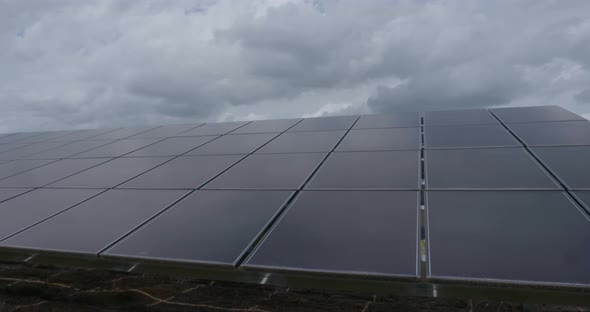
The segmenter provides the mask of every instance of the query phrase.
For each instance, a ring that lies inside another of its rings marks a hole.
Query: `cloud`
[[[194,1],[190,0],[132,1],[103,0],[88,2],[70,0],[40,1],[0,1],[0,110],[0,131],[23,131],[144,125],[187,122],[328,115],[498,106],[560,104],[581,114],[590,114],[588,95],[590,56],[590,3],[586,1],[442,1],[352,1],[261,0],[249,1]]]

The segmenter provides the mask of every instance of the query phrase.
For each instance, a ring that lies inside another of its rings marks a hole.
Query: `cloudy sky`
[[[158,1],[0,0],[0,128],[2,132],[147,125],[193,122],[352,114],[356,113],[414,111],[501,106],[561,105],[588,118],[590,114],[590,0],[429,1],[287,0],[212,1],[166,0]]]

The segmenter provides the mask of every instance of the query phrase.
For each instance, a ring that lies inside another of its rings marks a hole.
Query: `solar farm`
[[[102,129],[0,134],[0,260],[124,271],[188,275],[210,280],[433,297],[491,297],[585,304],[590,300],[590,121],[557,106],[503,108],[194,124],[138,128]]]

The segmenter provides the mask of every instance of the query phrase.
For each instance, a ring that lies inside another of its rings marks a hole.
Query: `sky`
[[[539,105],[560,105],[590,119],[590,1],[584,0],[469,0],[446,1],[344,0],[323,1],[287,0],[210,1],[168,0],[156,1],[0,0],[0,132],[143,126],[166,124],[395,112]]]

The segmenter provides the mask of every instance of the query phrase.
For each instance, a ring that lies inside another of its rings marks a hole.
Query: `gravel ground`
[[[226,282],[216,282],[167,276],[143,274],[129,274],[100,270],[78,269],[67,269],[36,265],[10,264],[0,264],[0,311],[178,311],[249,311],[253,312],[276,311],[353,311],[358,312],[381,311],[549,311],[590,311],[590,310],[577,307],[530,305],[525,306],[501,302],[496,302],[410,297],[380,296],[361,295],[339,292],[325,292],[314,290],[299,290]]]

